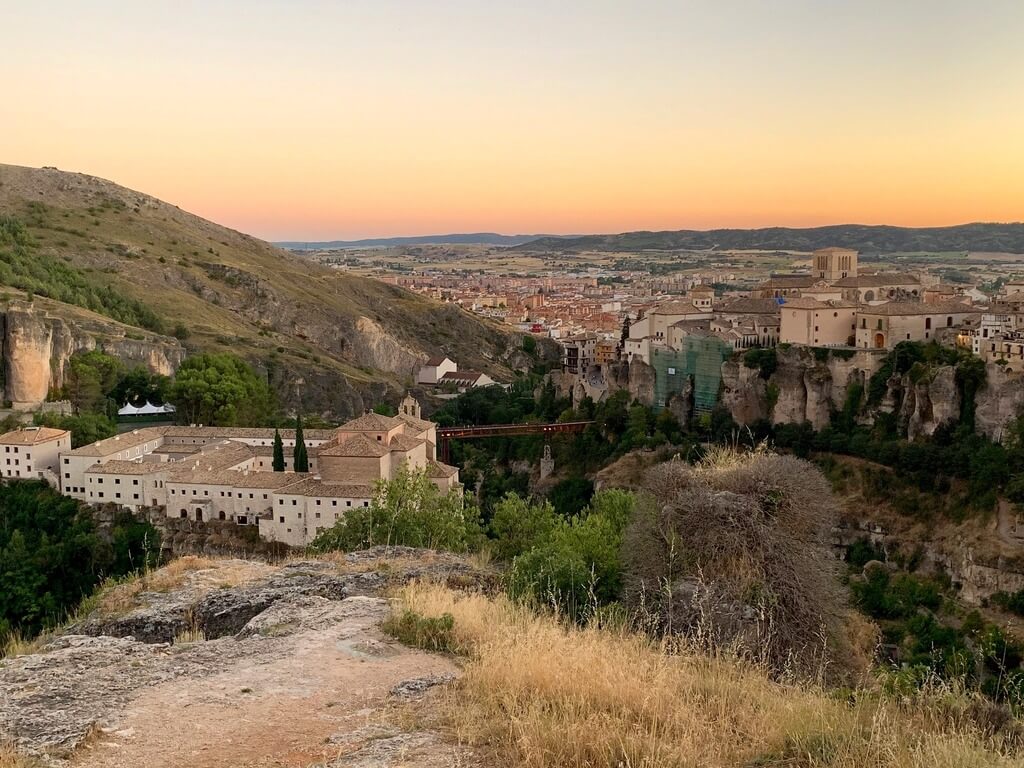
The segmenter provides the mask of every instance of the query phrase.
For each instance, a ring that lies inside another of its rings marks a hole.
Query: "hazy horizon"
[[[657,230],[818,226],[854,222],[920,227],[1024,219],[1024,46],[1024,4],[1017,2],[814,2],[807,0],[712,2],[525,2],[485,7],[466,1],[355,0],[345,3],[226,0],[213,6],[100,0],[87,7],[61,0],[48,4],[17,4],[4,14],[10,34],[0,59],[11,74],[1,108],[3,162],[86,172],[154,195],[200,215],[271,241],[330,241],[473,232],[580,234]]]

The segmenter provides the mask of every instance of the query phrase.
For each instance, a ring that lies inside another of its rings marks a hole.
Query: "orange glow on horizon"
[[[913,0],[894,8],[875,0],[820,5],[793,0],[770,4],[739,0],[727,10],[712,2],[665,3],[642,0],[632,9],[573,2],[553,8],[536,0],[484,10],[467,0],[441,0],[435,5],[386,0],[340,4],[224,2],[208,9],[156,2],[143,8],[102,0],[88,11],[68,2],[61,14],[19,6],[9,21],[24,32],[1,55],[18,64],[0,107],[2,162],[83,171],[146,192],[209,219],[270,240],[319,240],[481,231],[554,234],[863,223],[924,226],[1024,219],[1024,61],[1024,5],[996,0],[985,14]]]

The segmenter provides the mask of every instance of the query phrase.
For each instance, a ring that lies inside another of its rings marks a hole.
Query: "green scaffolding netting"
[[[664,408],[670,397],[682,391],[688,380],[692,378],[693,388],[694,411],[698,413],[709,413],[717,403],[722,378],[721,369],[722,363],[731,356],[733,351],[730,345],[717,337],[703,336],[688,336],[682,340],[680,350],[660,347],[651,349],[651,365],[655,370],[654,409]]]

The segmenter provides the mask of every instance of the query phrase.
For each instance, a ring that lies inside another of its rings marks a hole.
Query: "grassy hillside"
[[[420,359],[444,351],[466,368],[482,368],[500,377],[510,374],[504,356],[517,342],[503,328],[483,321],[455,307],[439,304],[395,287],[320,266],[247,235],[214,224],[154,198],[95,177],[55,170],[0,165],[0,213],[8,217],[4,265],[0,265],[0,283],[87,308],[129,324],[184,337],[192,349],[236,352],[273,371],[304,372],[324,385],[340,372],[353,387],[402,387]]]
[[[761,229],[724,229],[703,231],[689,230],[653,232],[634,232],[610,235],[594,235],[570,238],[543,238],[518,246],[517,250],[591,251],[670,250],[783,250],[809,251],[828,246],[851,247],[867,253],[984,251],[991,252],[1024,253],[1024,223],[974,223],[959,226],[928,228],[909,228],[888,226],[840,225],[802,229],[778,227]]]

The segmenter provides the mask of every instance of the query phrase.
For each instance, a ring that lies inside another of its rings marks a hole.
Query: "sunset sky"
[[[1024,219],[1024,0],[668,0],[471,2],[467,0],[191,0],[133,2],[53,0],[4,4],[0,112],[0,162],[88,172],[152,194],[210,219],[268,239],[325,239],[474,231],[553,233],[844,223],[886,223],[917,226]]]

